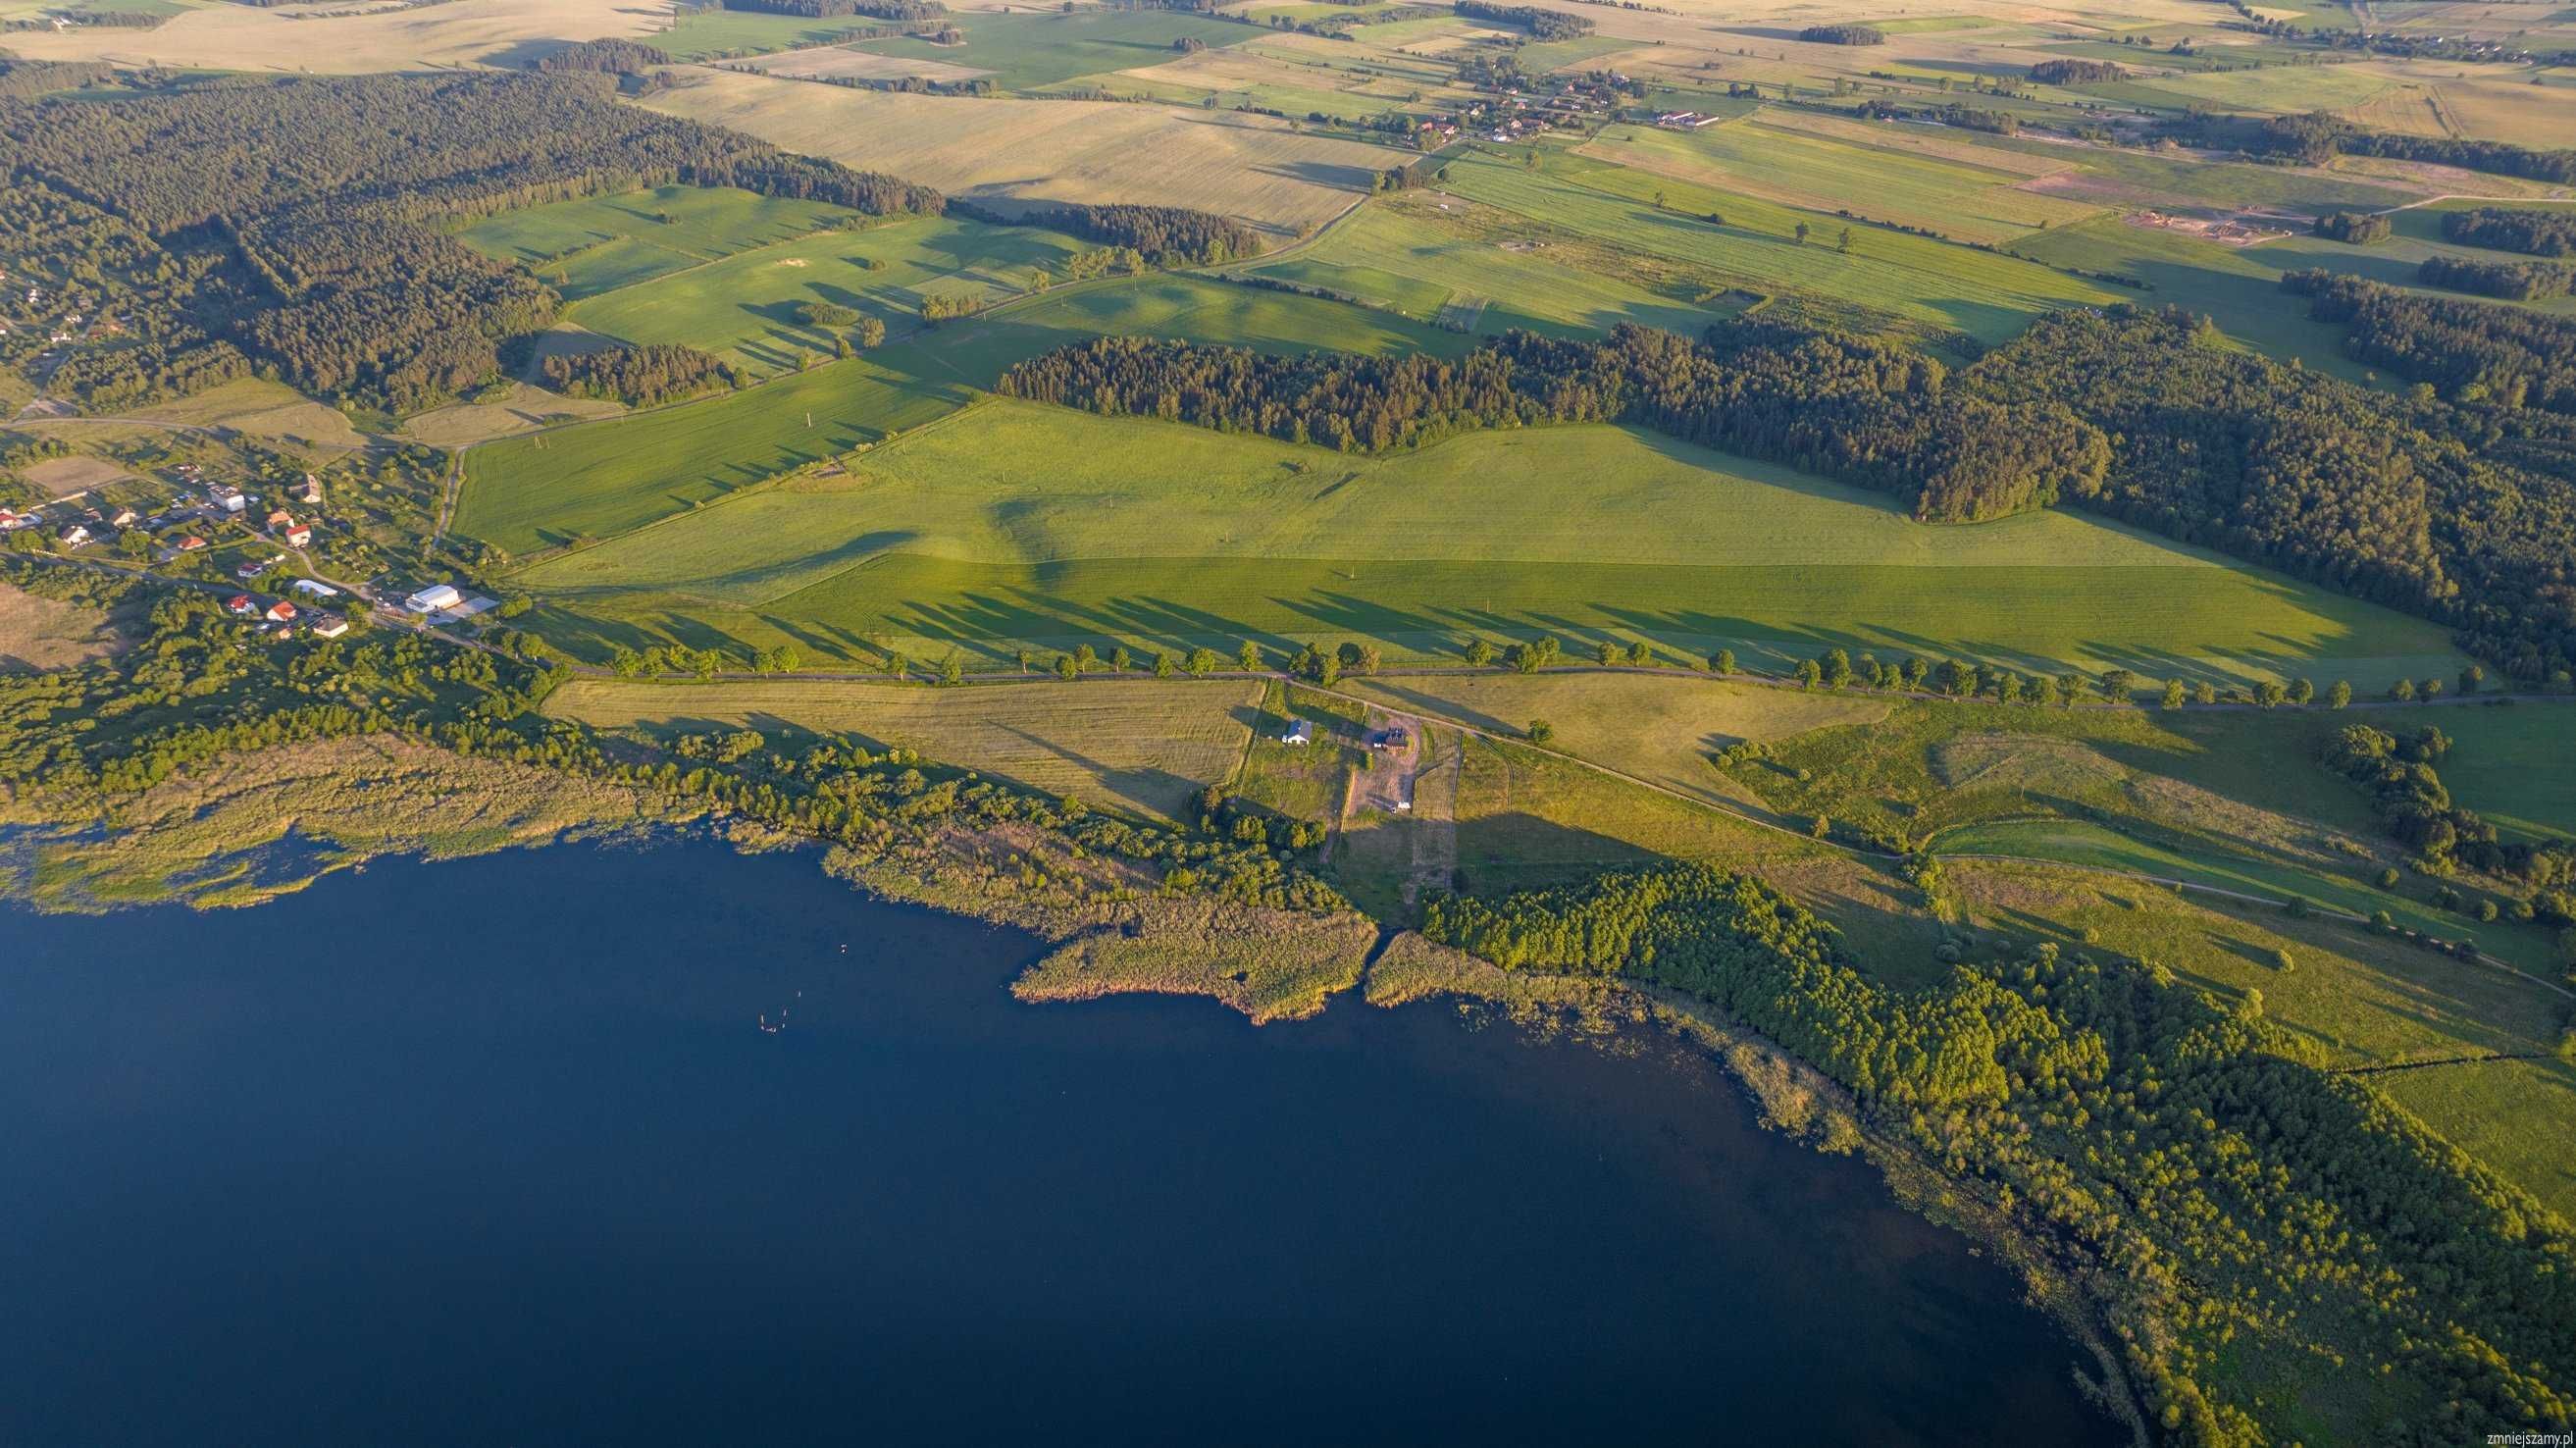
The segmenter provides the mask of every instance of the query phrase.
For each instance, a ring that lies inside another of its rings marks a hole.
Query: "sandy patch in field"
[[[226,3],[190,10],[149,31],[102,26],[10,34],[7,47],[28,58],[50,60],[105,59],[131,63],[232,70],[347,73],[488,64],[511,65],[563,42],[618,36],[644,37],[663,27],[669,11],[630,0],[452,0],[445,4],[356,16],[298,18],[292,11]]]
[[[692,82],[652,98],[651,108],[748,132],[788,149],[906,177],[956,195],[1098,203],[1116,201],[1187,207],[1235,216],[1280,233],[1301,233],[1337,215],[1370,189],[1375,174],[1411,154],[1351,140],[1297,132],[1270,118],[1143,104],[937,97],[825,87],[733,72],[693,69],[681,73]]]
[[[786,78],[825,79],[896,80],[914,78],[950,84],[989,75],[992,71],[939,61],[878,55],[856,50],[828,46],[783,53],[740,62],[764,74]]]
[[[18,469],[26,479],[53,497],[62,497],[115,483],[134,477],[128,470],[111,461],[89,456],[46,458]]]

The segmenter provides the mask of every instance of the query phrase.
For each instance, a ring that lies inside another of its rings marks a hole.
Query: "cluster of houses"
[[[1694,130],[1716,123],[1720,117],[1688,110],[1678,110],[1658,114],[1655,118],[1655,124],[1668,129],[1683,130]]]

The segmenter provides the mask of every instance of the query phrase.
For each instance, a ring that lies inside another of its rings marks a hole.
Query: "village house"
[[[134,526],[140,519],[139,513],[131,507],[119,507],[108,520],[113,527],[124,528]]]
[[[225,605],[227,611],[240,616],[247,616],[258,611],[256,602],[250,595],[242,594],[230,598]]]
[[[76,548],[86,545],[92,538],[91,531],[84,525],[75,523],[64,526],[57,534],[58,540],[67,547]]]
[[[282,599],[268,606],[264,615],[269,621],[277,623],[290,623],[296,618],[298,611],[292,603]]]
[[[348,632],[349,624],[345,617],[336,614],[322,613],[315,616],[311,624],[311,632],[317,637],[326,639],[337,638]]]
[[[325,598],[336,597],[340,590],[332,586],[314,579],[305,578],[296,580],[292,586],[295,591],[316,598]]]
[[[284,539],[291,547],[300,548],[308,546],[312,539],[312,529],[306,525],[298,524],[289,528],[284,535]]]
[[[288,512],[282,509],[270,511],[264,521],[264,529],[273,533],[293,526],[294,520]]]
[[[1306,746],[1311,744],[1313,737],[1313,725],[1308,721],[1300,719],[1293,722],[1288,729],[1281,734],[1280,743],[1293,746]]]
[[[184,553],[200,551],[208,546],[206,540],[198,536],[190,535],[180,539],[176,545],[177,551]]]

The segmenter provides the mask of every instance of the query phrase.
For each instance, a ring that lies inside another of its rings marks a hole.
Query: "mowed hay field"
[[[1771,668],[1829,645],[2177,671],[2317,673],[2360,681],[2456,666],[2439,629],[2060,511],[1961,529],[1916,525],[1875,495],[1607,425],[1472,434],[1414,453],[1375,460],[1165,423],[994,400],[867,455],[847,478],[809,478],[749,494],[531,567],[520,580],[559,606],[544,623],[586,657],[702,625],[755,645],[790,636],[866,658],[879,638],[921,655],[960,645],[985,655],[1122,640],[1153,648],[1366,637],[1401,656],[1453,659],[1464,637],[1557,634],[1570,649],[1643,638],[1689,658],[1725,645]]]
[[[1544,149],[1537,169],[1484,152],[1463,156],[1447,166],[1446,190],[1526,218],[1531,224],[1694,267],[1710,277],[1764,294],[1796,293],[1803,306],[1830,320],[1867,328],[1897,326],[1938,334],[1957,330],[1993,344],[2020,332],[2037,314],[2071,305],[2104,305],[2127,299],[2113,289],[2015,258],[1843,221],[1827,213],[1800,209],[1559,149]],[[1837,234],[1850,225],[1855,239],[1848,253],[1837,250]],[[1801,222],[1811,229],[1804,245],[1795,236]]]
[[[860,214],[837,206],[796,199],[772,198],[737,189],[668,186],[611,196],[557,203],[504,213],[463,230],[461,240],[490,256],[530,266],[571,302],[748,250],[800,238],[818,230],[860,220]]]
[[[997,301],[1028,289],[1033,271],[1057,272],[1085,244],[1059,232],[941,217],[913,217],[854,232],[830,231],[722,258],[688,270],[591,298],[568,310],[567,320],[595,332],[635,343],[677,343],[699,347],[760,373],[797,366],[813,356],[834,356],[840,332],[800,322],[796,310],[804,303],[836,304],[879,319],[897,333],[916,324],[927,298],[961,296]]]
[[[1869,219],[1929,229],[1965,241],[2000,242],[2101,214],[2101,206],[2019,189],[2032,173],[2015,153],[1997,152],[2001,166],[1971,162],[1963,149],[1944,157],[1865,143],[1868,128],[1821,135],[1806,124],[1771,125],[1768,111],[1688,133],[1634,125],[1613,126],[1579,149],[1583,155],[1815,211],[1849,211]],[[1900,136],[1912,129],[1889,124],[1874,128]]]
[[[1053,796],[1073,795],[1091,806],[1170,820],[1193,814],[1196,793],[1233,775],[1242,757],[1263,689],[1258,682],[1133,680],[1088,683],[1040,682],[949,689],[801,679],[680,685],[580,678],[558,689],[547,701],[547,713],[599,727],[659,730],[750,727],[772,735],[793,729],[847,737],[876,749],[898,746]]]
[[[1711,802],[1760,808],[1756,801],[1709,765],[1710,754],[1738,743],[1778,739],[1828,725],[1867,724],[1887,715],[1887,699],[1727,683],[1699,674],[1600,671],[1348,679],[1342,687],[1398,712],[1420,713],[1490,731],[1517,735],[1534,720],[1546,720],[1555,733],[1548,747]]]
[[[1490,335],[1516,327],[1558,335],[1602,332],[1623,321],[1692,335],[1721,313],[1691,302],[1696,293],[1685,284],[1665,293],[1581,262],[1593,258],[1582,248],[1503,240],[1506,230],[1484,230],[1467,212],[1475,203],[1424,192],[1380,200],[1345,219],[1296,256],[1244,268],[1246,274],[1333,290],[1429,323],[1453,306],[1483,304],[1474,331]]]
[[[1367,192],[1378,172],[1402,163],[1410,154],[1351,140],[1296,132],[1268,118],[1151,105],[1057,100],[972,99],[866,91],[719,71],[699,71],[649,101],[653,108],[741,130],[792,150],[894,174],[962,196],[1094,203],[1115,201],[1186,207],[1243,218],[1282,235],[1303,232],[1338,214]]]
[[[556,42],[611,37],[648,37],[669,13],[625,0],[449,0],[435,5],[313,18],[288,9],[229,3],[195,6],[150,30],[103,25],[10,33],[6,48],[25,58],[44,60],[104,59],[203,70],[345,73],[431,69],[503,61],[525,48],[554,49]]]
[[[950,324],[853,359],[791,373],[746,390],[636,415],[478,446],[464,453],[465,488],[455,528],[517,554],[567,542],[577,535],[606,538],[938,417],[993,383],[1010,364],[1060,345],[1105,333],[1175,336],[1289,352],[1319,348],[1368,352],[1464,350],[1470,340],[1360,307],[1178,275],[1161,274],[1059,288],[1001,313]]]

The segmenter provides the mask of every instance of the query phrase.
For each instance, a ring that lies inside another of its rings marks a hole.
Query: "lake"
[[[1658,1036],[1625,1053],[1476,1022],[1447,1003],[1380,1010],[1343,997],[1318,1021],[1256,1028],[1208,1001],[1148,998],[1027,1006],[1004,986],[1041,949],[1030,937],[856,896],[799,853],[744,858],[711,841],[638,848],[559,847],[435,865],[384,860],[254,911],[134,910],[88,919],[0,909],[0,1443],[568,1444],[799,1441],[1226,1443],[1646,1442],[2115,1443],[2123,1437],[2073,1386],[2080,1355],[1990,1258],[1897,1207],[1872,1169],[1767,1134],[1715,1069]]]

